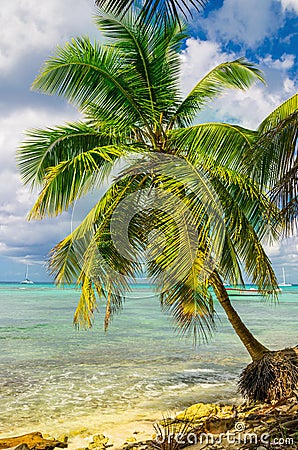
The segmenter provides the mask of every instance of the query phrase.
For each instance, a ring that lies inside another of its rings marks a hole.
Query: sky
[[[32,91],[30,87],[42,64],[54,52],[57,45],[62,45],[73,37],[87,35],[93,40],[100,37],[94,23],[95,8],[93,0],[49,0],[45,3],[38,0],[12,0],[0,9],[0,151],[1,158],[0,171],[0,281],[18,281],[22,279],[28,263],[30,278],[36,281],[51,281],[45,266],[47,255],[53,246],[71,231],[72,222],[81,215],[86,207],[86,202],[75,206],[74,210],[67,212],[56,218],[28,223],[26,217],[36,198],[36,192],[31,192],[22,185],[16,166],[15,154],[26,129],[59,125],[79,118],[77,111],[63,99],[48,96]],[[263,70],[268,85],[258,83],[244,93],[232,91],[218,100],[199,117],[198,121],[221,121],[237,124],[254,129],[278,105],[297,92],[298,56],[298,0],[210,0],[206,8],[199,13],[195,13],[189,21],[189,36],[182,54],[181,88],[184,93],[188,92],[200,78],[219,63],[244,56]],[[277,276],[280,281],[283,266],[286,272],[288,282],[298,283],[298,235],[276,243],[267,249]]]

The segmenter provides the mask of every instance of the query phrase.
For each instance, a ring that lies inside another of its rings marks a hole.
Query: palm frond
[[[136,177],[127,178],[120,181],[116,181],[102,196],[86,216],[76,229],[53,248],[50,254],[49,265],[49,271],[54,277],[57,284],[71,284],[77,281],[82,271],[90,275],[90,270],[83,269],[84,264],[88,264],[85,260],[85,255],[88,250],[89,252],[91,268],[94,260],[91,254],[93,249],[96,254],[97,237],[95,240],[95,233],[105,233],[111,217],[117,206],[122,199],[131,192],[133,192],[142,186],[142,179]]]
[[[229,280],[234,284],[243,284],[243,279],[241,266],[244,266],[246,271],[261,288],[270,290],[276,288],[276,280],[269,261],[262,249],[261,242],[265,237],[272,241],[279,237],[282,229],[277,210],[270,202],[256,182],[251,179],[246,163],[246,157],[253,149],[259,133],[227,124],[203,124],[183,130],[176,130],[171,133],[174,145],[182,152],[186,153],[191,163],[209,174],[211,183],[217,195],[224,212],[226,230],[223,234],[224,238],[220,265],[225,280]]]
[[[173,218],[180,226],[181,230],[185,230],[185,236],[192,236],[193,226],[201,229],[202,235],[209,232],[208,230],[212,228],[212,233],[210,246],[215,260],[217,255],[221,254],[222,244],[222,238],[224,234],[223,213],[215,191],[213,189],[207,173],[197,168],[186,160],[170,155],[155,153],[149,153],[136,157],[133,161],[132,165],[127,167],[119,176],[125,176],[137,173],[150,174],[157,188],[153,197],[153,205],[152,209],[158,209]],[[183,259],[188,268],[190,256],[182,253],[182,258],[180,264],[180,269],[184,268]],[[202,216],[206,216],[205,227],[202,224]],[[195,200],[200,198],[200,203]]]
[[[253,178],[257,180],[262,186],[271,189],[291,170],[297,161],[297,135],[298,113],[298,95],[296,94],[278,108],[263,121],[258,130],[259,137],[252,150],[247,156],[247,162],[251,169]]]
[[[189,174],[178,163],[176,168],[168,164],[167,178],[165,178],[165,171],[156,179],[162,182],[158,187],[181,197],[187,206],[191,217],[195,222],[198,232],[197,238],[198,248],[209,249],[205,255],[205,264],[203,272],[207,280],[209,276],[208,268],[216,268],[221,271],[224,278],[236,284],[243,284],[242,266],[251,278],[263,290],[272,290],[277,289],[277,282],[269,260],[262,247],[261,242],[265,239],[273,241],[280,236],[281,229],[278,216],[278,210],[273,208],[269,199],[251,179],[248,175],[217,164],[208,157],[205,161],[201,158],[196,161],[198,165],[198,173],[208,174],[209,192],[213,201],[208,203],[206,192],[189,183],[190,179]],[[170,231],[174,237],[166,252],[159,257],[162,261],[156,260],[164,271],[167,264],[171,264],[171,256],[175,257],[179,243],[178,233],[173,230]],[[183,267],[183,255],[189,258],[186,251],[187,246],[185,246],[181,261],[177,265]],[[166,217],[162,218],[170,225],[170,220]],[[175,207],[169,208],[174,211]],[[158,173],[157,168],[154,173]],[[216,219],[216,223],[212,222]]]
[[[183,43],[186,36],[185,31],[185,27],[179,26],[176,21],[167,26],[164,33],[159,35],[155,42],[154,49],[151,50],[152,56],[152,61],[150,66],[152,81],[157,102],[159,112],[164,127],[168,124],[181,101],[180,84],[181,61],[180,56],[180,52]]]
[[[141,3],[141,7],[139,19],[140,24],[147,25],[154,21],[158,24],[162,23],[167,24],[173,20],[178,20],[181,13],[185,18],[189,15],[192,16],[192,9],[196,9],[198,11],[206,6],[208,0],[189,0],[188,2],[184,0],[145,0]],[[96,4],[108,12],[114,13],[123,17],[132,6],[140,7],[140,2],[133,0],[96,0]]]
[[[147,96],[150,102],[151,111],[154,117],[154,110],[156,98],[154,96],[149,63],[150,65],[150,52],[149,45],[154,36],[153,30],[150,30],[146,33],[142,32],[135,24],[136,16],[131,13],[128,17],[121,20],[116,17],[112,17],[97,15],[95,20],[98,27],[103,34],[114,47],[118,48],[125,57],[126,64],[128,64],[136,69],[144,83],[144,91],[147,90]]]
[[[278,127],[281,122],[286,119],[294,113],[297,112],[298,106],[298,94],[294,94],[293,96],[288,99],[280,105],[264,119],[258,128],[258,132],[262,135],[266,134],[268,132],[273,130]]]
[[[260,70],[243,58],[240,58],[231,62],[226,62],[219,65],[210,71],[203,79],[199,81],[177,109],[172,119],[171,126],[177,125],[180,127],[190,123],[202,108],[210,101],[218,97],[227,89],[238,89],[243,90],[248,88],[258,80],[264,82],[264,79]]]
[[[273,240],[280,236],[281,229],[278,219],[278,210],[272,211],[271,203],[269,199],[259,188],[256,184],[246,176],[242,174],[238,174],[223,167],[213,167],[207,170],[212,181],[212,185],[216,192],[220,201],[225,214],[226,235],[228,239],[223,250],[221,263],[218,265],[222,268],[224,279],[231,279],[231,266],[225,264],[231,264],[234,259],[234,265],[235,271],[233,276],[234,280],[239,268],[239,263],[243,266],[246,272],[254,284],[258,286],[260,290],[270,291],[274,299],[278,291],[278,285],[270,260],[267,256],[263,248],[262,243],[265,239]],[[228,257],[223,251],[233,251]]]
[[[163,311],[170,313],[172,317],[177,330],[181,335],[192,336],[195,344],[202,341],[207,341],[215,329],[215,313],[212,295],[208,288],[208,284],[198,284],[195,278],[189,277],[187,283],[180,282],[163,292],[160,297]],[[193,286],[191,281],[194,282]]]
[[[74,316],[74,323],[78,328],[82,328],[86,329],[92,327],[94,319],[94,313],[97,309],[97,301],[95,291],[92,280],[85,275],[82,280],[81,289],[81,295]]]
[[[225,234],[222,252],[220,261],[218,263],[218,268],[220,268],[221,278],[230,285],[245,286],[244,279],[243,267],[241,263],[241,260],[237,252],[237,248],[234,244],[232,237],[230,237],[228,231]]]
[[[115,248],[114,236],[111,235],[111,221],[121,220],[121,216],[117,218],[115,211],[120,202],[128,195],[141,188],[145,180],[140,176],[134,176],[115,182],[101,198],[78,227],[68,236],[53,248],[50,255],[49,264],[50,273],[54,276],[57,284],[74,283],[85,287],[79,302],[75,317],[75,324],[79,327],[88,327],[92,325],[95,300],[95,288],[101,299],[106,299],[105,329],[115,313],[121,310],[123,302],[127,293],[130,289],[129,280],[134,277],[136,272],[140,270],[139,262],[129,257],[123,256],[123,251],[119,253],[119,247]],[[120,223],[121,231],[124,223]]]
[[[130,138],[129,133],[117,130],[111,127],[102,125],[96,128],[88,123],[78,122],[73,122],[60,127],[30,130],[27,133],[27,138],[21,145],[17,153],[17,157],[18,167],[24,183],[29,185],[33,188],[40,187],[43,183],[48,169],[55,166],[63,161],[68,161],[86,151],[103,146],[116,145],[124,142]]]
[[[104,323],[104,330],[107,331],[110,322],[114,314],[120,311],[122,308],[125,293],[118,291],[117,294],[111,290],[113,290],[114,286],[110,285],[108,280],[104,286],[95,281],[93,277],[89,277],[86,273],[82,273],[78,281],[78,284],[81,288],[81,295],[76,309],[74,315],[73,324],[79,329],[88,329],[92,327],[94,322],[94,313],[99,312],[98,303],[98,299],[102,301],[106,300]]]
[[[285,222],[285,234],[290,235],[294,233],[297,228],[298,210],[298,162],[295,162],[292,168],[290,168],[284,176],[280,179],[276,185],[270,192],[270,196],[274,204],[278,205],[280,209],[280,215],[281,221]]]
[[[125,56],[125,63],[134,68],[139,75],[144,84],[144,88],[147,92],[147,98],[143,96],[142,101],[146,99],[151,106],[151,114],[150,119],[153,128],[162,130],[160,117],[164,123],[168,117],[171,117],[177,106],[180,102],[179,85],[180,64],[179,51],[185,36],[184,31],[176,22],[169,24],[165,29],[158,27],[148,26],[145,31],[136,26],[134,14],[130,14],[124,19],[120,20],[113,17],[98,16],[96,20],[100,29],[109,40],[111,44],[121,50]],[[94,113],[96,116],[96,108]]]
[[[106,300],[106,308],[104,324],[106,331],[110,321],[114,315],[122,309],[123,302],[127,293],[130,289],[129,281],[134,278],[141,268],[136,256],[136,252],[134,248],[129,253],[129,249],[121,243],[121,238],[125,233],[125,226],[128,218],[119,214],[119,205],[123,204],[126,196],[136,191],[140,186],[140,177],[132,177],[116,181],[96,206],[92,214],[93,218],[80,225],[76,232],[78,236],[86,232],[87,223],[93,226],[92,238],[88,240],[83,257],[81,271],[78,282],[86,276],[91,279],[95,286],[100,286],[102,295]],[[113,233],[113,228],[117,231]]]
[[[198,160],[206,160],[210,159],[213,163],[233,169],[239,169],[244,166],[244,160],[246,156],[252,148],[258,136],[257,132],[239,126],[223,123],[204,123],[185,128],[174,130],[169,134],[169,144],[176,149],[175,155],[185,156],[190,163],[195,165]]]
[[[199,341],[207,341],[215,327],[212,294],[208,291],[207,270],[206,264],[210,259],[210,254],[206,232],[195,232],[190,226],[190,218],[185,220],[185,207],[181,206],[175,215],[179,198],[175,197],[175,206],[165,190],[164,198],[160,192],[150,208],[150,202],[146,204],[147,208],[142,210],[134,217],[132,233],[129,238],[140,251],[146,263],[148,276],[153,280],[161,302],[162,310],[171,314],[177,331],[182,335],[192,336],[195,343]],[[150,197],[146,191],[144,197]],[[162,199],[161,204],[157,201]]]
[[[246,156],[246,163],[249,170],[251,171],[253,179],[257,181],[261,186],[269,191],[272,200],[281,210],[281,219],[285,221],[286,227],[285,231],[289,234],[294,230],[297,217],[297,183],[298,173],[297,171],[298,163],[297,140],[298,136],[298,94],[297,93],[273,111],[260,125],[258,129],[259,136],[252,149]]]
[[[55,282],[57,285],[72,284],[76,282],[81,272],[84,256],[89,240],[85,234],[84,238],[78,239],[74,233],[67,236],[61,241],[50,251],[49,255],[48,268],[51,275],[54,275]]]
[[[128,123],[133,124],[140,122],[149,128],[147,121],[151,111],[150,103],[145,101],[149,94],[141,78],[134,68],[125,63],[125,54],[118,49],[98,44],[92,44],[88,38],[77,38],[68,43],[63,47],[58,47],[54,56],[45,63],[32,85],[34,89],[50,95],[56,94],[63,96],[80,110],[87,113],[90,106],[95,105],[100,109],[102,121],[121,124],[127,126]],[[138,98],[144,98],[141,105]]]
[[[119,147],[110,146],[108,147],[102,147],[83,152],[69,160],[63,161],[48,169],[47,174],[44,180],[44,186],[36,202],[28,215],[29,220],[44,218],[46,215],[51,216],[57,215],[67,210],[74,200],[84,195],[89,191],[101,185],[104,179],[110,172],[113,167],[115,160],[124,154],[124,147]]]

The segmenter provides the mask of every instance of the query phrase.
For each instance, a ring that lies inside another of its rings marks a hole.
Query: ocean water
[[[158,301],[149,285],[138,285],[134,287],[120,314],[114,317],[107,333],[103,331],[104,306],[100,307],[92,331],[77,331],[72,324],[73,315],[80,293],[74,288],[59,289],[51,285],[0,284],[0,433],[18,433],[38,430],[50,432],[54,429],[68,432],[75,428],[96,426],[121,420],[125,417],[134,420],[161,418],[166,412],[178,411],[196,402],[237,401],[237,378],[242,369],[250,362],[249,356],[229,324],[220,306],[216,304],[217,315],[217,330],[209,343],[194,347],[191,339],[182,338],[175,333],[170,317],[161,312]],[[298,345],[298,286],[284,288],[278,305],[271,305],[254,297],[233,297],[232,301],[245,323],[262,342],[272,349]]]

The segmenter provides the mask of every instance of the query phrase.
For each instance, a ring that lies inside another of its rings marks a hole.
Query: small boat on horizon
[[[283,266],[282,270],[283,276],[283,282],[279,283],[279,287],[288,287],[293,285],[291,284],[286,282],[285,271]]]
[[[255,288],[246,288],[226,287],[226,290],[229,296],[262,296],[266,293],[264,291],[264,293]]]
[[[35,283],[33,281],[29,279],[28,271],[29,271],[28,265],[27,263],[25,276],[24,280],[23,280],[19,283],[24,284],[29,284],[31,285]]]

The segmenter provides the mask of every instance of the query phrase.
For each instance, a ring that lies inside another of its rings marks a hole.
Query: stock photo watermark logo
[[[154,439],[154,447],[159,449],[168,448],[179,448],[192,445],[205,445],[203,446],[224,444],[227,445],[257,445],[256,450],[263,450],[269,447],[267,445],[280,446],[290,446],[294,445],[294,439],[285,437],[273,437],[268,433],[264,433],[258,434],[253,431],[249,430],[246,431],[246,426],[245,422],[239,421],[234,424],[234,428],[223,433],[216,434],[209,432],[198,432],[194,430],[189,432],[185,432],[187,425],[183,425],[183,431],[178,432],[166,430],[162,431],[160,426],[155,427],[158,432]]]
[[[77,232],[72,222],[73,248],[78,253],[78,263],[89,278],[96,281],[106,279],[112,280],[110,287],[112,291],[118,280],[126,278],[129,284],[129,276],[120,273],[115,263],[115,255],[132,265],[141,263],[145,265],[153,261],[158,261],[162,280],[161,284],[165,290],[177,283],[185,280],[195,263],[199,281],[204,281],[213,270],[216,262],[221,256],[225,235],[224,215],[217,195],[206,175],[182,158],[161,153],[144,153],[125,160],[120,174],[117,178],[118,183],[127,179],[127,191],[102,208],[102,214],[98,223],[90,225],[90,229],[83,235]],[[139,248],[131,238],[130,227],[135,227],[136,232],[143,236],[147,246],[145,251]],[[109,233],[108,240],[109,252],[104,252],[102,244],[103,236],[107,237]],[[197,265],[199,246],[204,253],[203,264]],[[138,178],[139,185],[128,184],[134,178]],[[175,251],[170,254],[169,249],[174,247]],[[112,255],[109,260],[108,253]],[[108,229],[104,223],[108,224]]]

